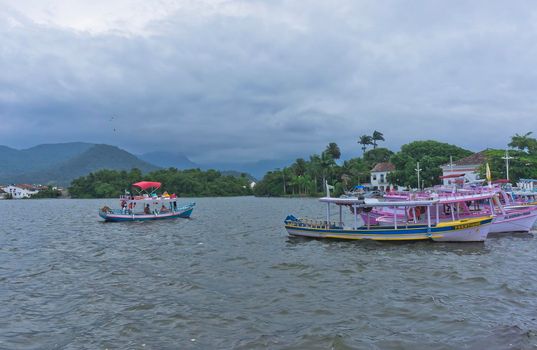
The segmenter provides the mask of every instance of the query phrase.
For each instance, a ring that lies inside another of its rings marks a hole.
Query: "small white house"
[[[475,153],[470,156],[460,159],[452,163],[443,165],[441,167],[443,173],[442,177],[443,181],[443,185],[450,185],[464,178],[464,182],[474,182],[480,180],[479,169],[486,161],[485,151],[480,151],[482,152]]]
[[[2,189],[7,195],[11,195],[13,199],[16,199],[29,198],[33,195],[38,193],[39,191],[37,188],[31,185],[23,184],[19,184],[17,185],[11,185],[3,187]]]
[[[394,187],[390,184],[388,180],[388,176],[391,172],[395,170],[395,166],[391,163],[387,162],[383,162],[375,165],[375,166],[371,171],[371,178],[370,182],[373,189],[377,189],[381,191],[387,191]]]

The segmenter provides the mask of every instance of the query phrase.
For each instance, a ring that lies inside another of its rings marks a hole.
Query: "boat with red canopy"
[[[180,206],[178,204],[178,197],[174,194],[169,194],[166,192],[158,196],[157,191],[163,185],[159,182],[149,181],[141,181],[131,185],[133,191],[119,197],[120,209],[113,209],[106,206],[102,207],[99,211],[99,216],[106,221],[114,222],[127,221],[139,221],[182,218],[188,218],[191,216],[195,203],[190,203]]]

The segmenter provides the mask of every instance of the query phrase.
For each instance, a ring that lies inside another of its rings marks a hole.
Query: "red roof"
[[[396,170],[395,165],[389,162],[383,162],[375,165],[375,167],[370,171],[373,172],[388,172]]]
[[[492,181],[492,183],[497,184],[502,184],[509,183],[511,182],[507,179],[497,179],[499,180]]]
[[[138,182],[131,185],[139,188],[143,190],[146,190],[150,188],[154,188],[157,189],[161,187],[161,183],[159,182],[142,181]]]
[[[480,165],[486,162],[486,153],[485,155],[486,150],[485,149],[484,151],[478,152],[466,157],[453,162],[453,165],[457,166],[474,165]],[[448,164],[450,163],[442,165],[445,167],[449,166],[451,164]]]
[[[34,190],[36,187],[36,186],[28,184],[17,184],[14,186],[22,189],[30,190]]]

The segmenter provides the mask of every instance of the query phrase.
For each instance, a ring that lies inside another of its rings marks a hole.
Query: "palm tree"
[[[382,133],[378,131],[375,130],[373,133],[372,138],[372,142],[374,150],[377,146],[377,141],[385,141],[385,140]]]
[[[529,132],[525,134],[520,136],[517,132],[514,137],[512,135],[511,141],[508,145],[509,147],[516,148],[520,150],[525,150],[526,148],[530,148],[533,139],[529,137],[532,133],[533,132]]]
[[[292,166],[292,168],[296,176],[304,175],[306,171],[306,165],[307,165],[305,160],[301,158],[298,158]]]
[[[358,143],[359,144],[363,145],[362,146],[363,153],[365,153],[365,149],[366,150],[368,145],[371,145],[373,140],[371,136],[367,135],[362,135],[359,140]]]
[[[329,177],[330,171],[332,167],[335,163],[333,158],[331,154],[325,151],[321,154],[321,158],[320,167],[321,167],[323,180],[322,185],[324,188],[327,178]]]
[[[314,180],[315,192],[319,191],[318,190],[318,184],[317,180],[320,175],[322,167],[321,164],[321,158],[319,155],[315,154],[311,156],[308,165],[308,170],[306,171],[312,175]]]
[[[325,150],[325,152],[331,155],[332,159],[336,160],[340,158],[341,156],[341,152],[339,147],[336,143],[332,142],[330,143],[329,143]]]

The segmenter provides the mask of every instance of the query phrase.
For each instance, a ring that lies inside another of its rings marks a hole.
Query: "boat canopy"
[[[323,197],[318,200],[322,202],[335,204],[340,205],[350,205],[358,207],[405,207],[426,206],[430,206],[439,202],[439,199],[429,200],[407,201],[387,201],[383,202],[379,201],[372,201],[366,200],[366,201],[356,198],[343,198],[327,197]]]
[[[161,183],[159,182],[143,181],[142,181],[132,184],[133,187],[137,187],[141,189],[142,190],[146,190],[152,188],[153,188],[157,189],[161,187]]]

